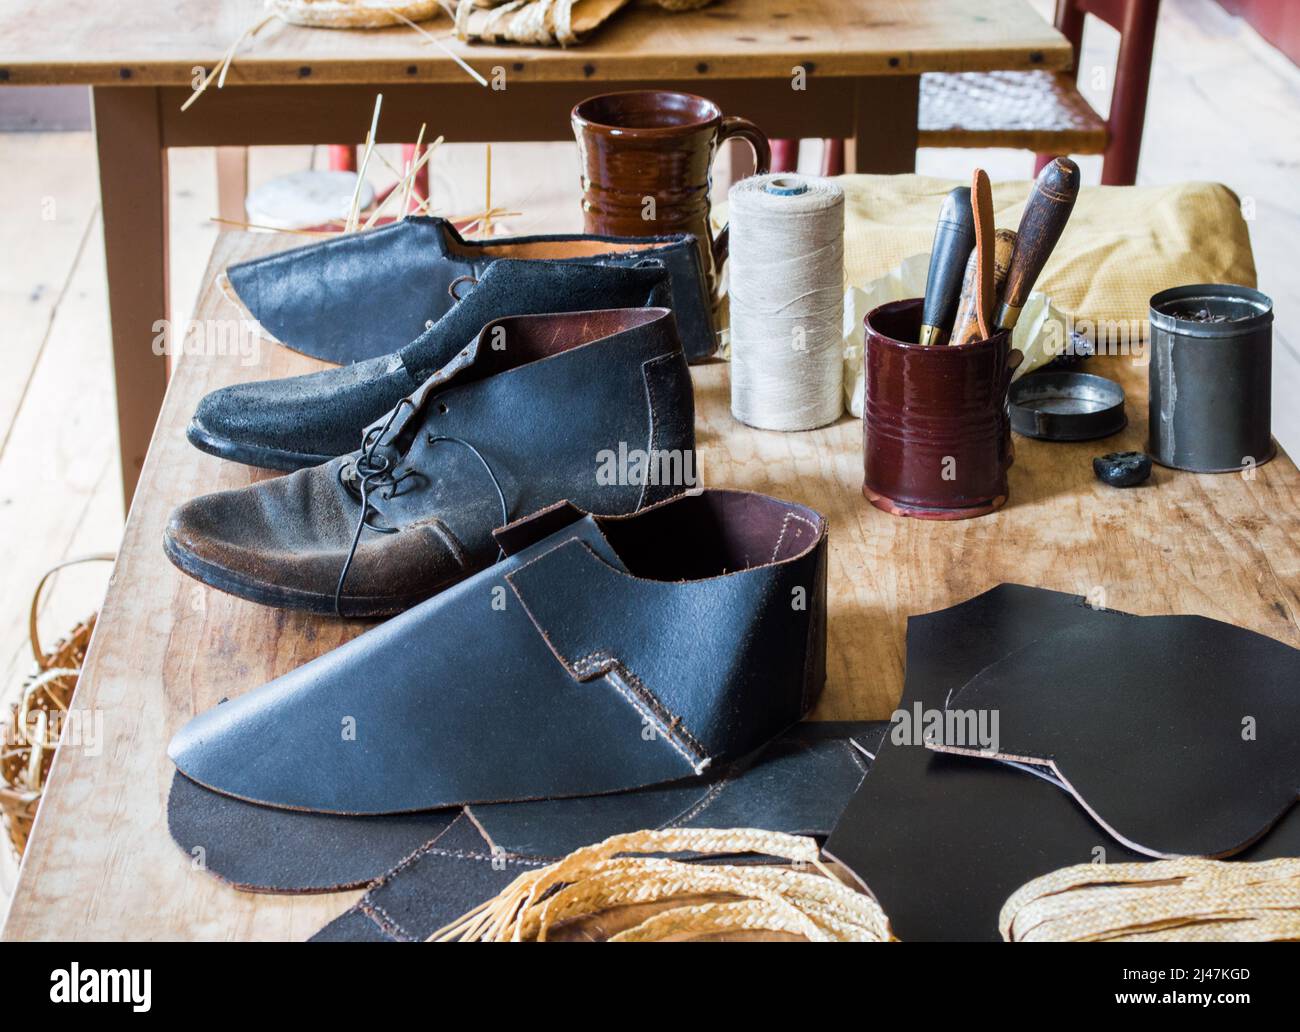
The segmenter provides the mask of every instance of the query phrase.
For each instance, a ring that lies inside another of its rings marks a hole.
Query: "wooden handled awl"
[[[1037,178],[1021,218],[1014,252],[997,318],[999,328],[1014,327],[1021,309],[1059,238],[1074,206],[1080,185],[1080,173],[1077,165],[1067,157],[1057,157],[1043,169]]]
[[[985,338],[978,317],[979,296],[976,264],[978,256],[974,251],[968,261],[963,283],[962,293],[954,320],[954,326],[949,344],[956,346]],[[995,297],[999,296],[1005,283],[1016,241],[1016,232],[999,228],[994,235],[993,292]]]
[[[943,344],[948,337],[959,298],[965,264],[976,242],[969,187],[953,188],[944,200],[936,227],[928,273],[922,313],[922,323],[918,343],[925,345]]]

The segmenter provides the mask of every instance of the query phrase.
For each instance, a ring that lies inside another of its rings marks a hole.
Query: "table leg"
[[[246,220],[245,203],[248,185],[248,147],[217,147],[215,151],[218,203],[218,216],[231,223],[240,223]],[[225,228],[238,228],[233,225]]]
[[[167,175],[166,152],[162,145],[159,90],[145,87],[95,87],[92,92],[98,157],[124,499],[128,509],[165,393],[167,379],[166,358],[154,352],[153,343],[161,328],[156,323],[168,317]]]
[[[918,126],[919,76],[878,76],[856,80],[854,84],[854,117],[855,134],[846,147],[847,171],[862,173],[909,173],[915,170]]]

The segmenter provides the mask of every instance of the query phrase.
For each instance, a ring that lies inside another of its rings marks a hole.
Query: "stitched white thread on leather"
[[[842,188],[830,181],[782,173],[752,177],[733,185],[729,194],[730,231],[728,289],[730,317],[732,414],[740,421],[759,428],[785,431],[810,430],[834,421],[843,413],[843,248],[844,200]],[[781,190],[802,189],[801,193],[773,193]]]

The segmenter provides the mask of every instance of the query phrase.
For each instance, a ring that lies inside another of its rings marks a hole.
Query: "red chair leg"
[[[1103,185],[1131,185],[1135,182],[1144,124],[1159,3],[1131,0],[1124,14],[1114,87],[1108,120],[1109,142],[1104,156],[1101,180]]]
[[[354,145],[327,145],[327,160],[329,171],[357,171],[356,149]]]
[[[844,142],[843,138],[823,139],[823,150],[821,172],[821,176],[836,176],[844,174],[845,167]]]
[[[775,139],[770,141],[771,145],[771,169],[772,173],[783,172],[792,172],[797,169],[799,144],[798,139]]]
[[[1034,169],[1034,178],[1058,155],[1039,153],[1036,157]]]

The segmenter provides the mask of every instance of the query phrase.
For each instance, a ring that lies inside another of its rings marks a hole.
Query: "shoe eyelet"
[[[438,413],[445,416],[448,412],[448,408],[446,404],[440,401],[437,406]]]

